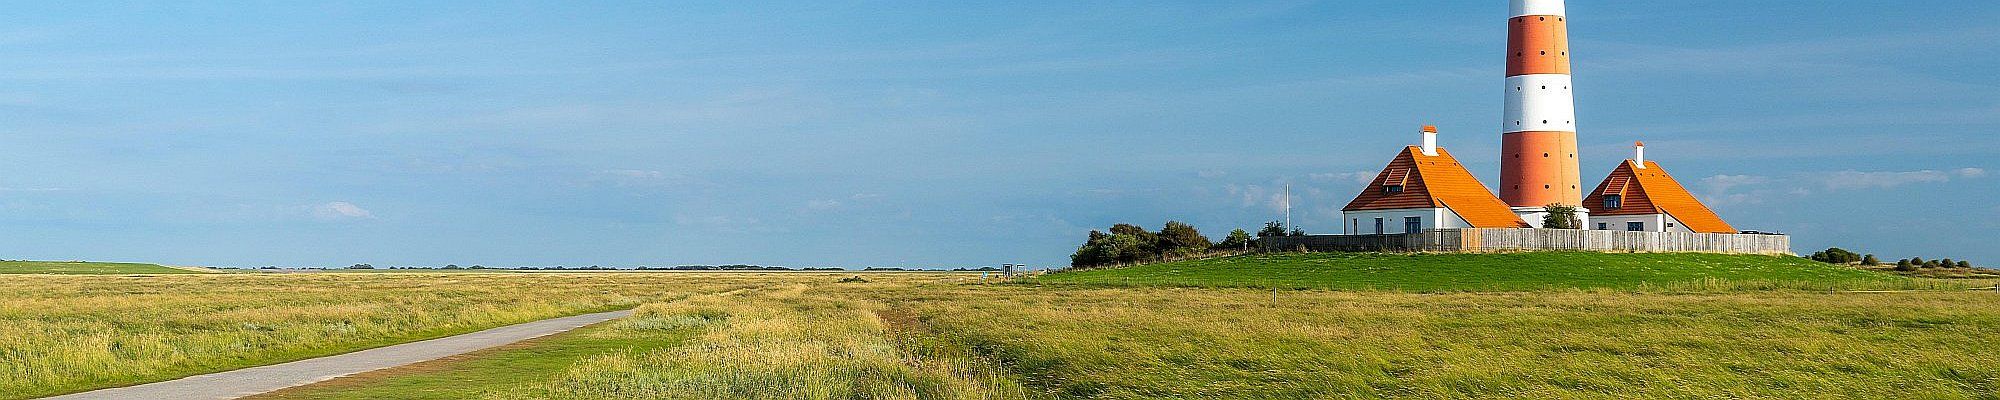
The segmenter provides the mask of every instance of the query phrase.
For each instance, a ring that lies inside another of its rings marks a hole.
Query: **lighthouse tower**
[[[1585,217],[1587,210],[1582,210],[1576,128],[1565,8],[1563,0],[1512,0],[1509,34],[1501,171],[1500,198],[1528,223],[1539,227],[1542,222],[1542,207],[1553,204],[1579,206],[1579,218]]]

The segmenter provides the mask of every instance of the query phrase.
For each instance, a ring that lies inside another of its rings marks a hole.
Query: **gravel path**
[[[175,380],[51,397],[46,399],[234,399],[327,380],[342,376],[417,363],[504,345],[561,332],[630,315],[631,309],[550,319],[490,329],[461,335],[390,346],[331,356],[189,377]]]

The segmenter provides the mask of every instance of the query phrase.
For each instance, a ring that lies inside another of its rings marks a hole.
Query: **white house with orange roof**
[[[1590,229],[1629,231],[1712,233],[1736,233],[1737,230],[1704,205],[1655,162],[1645,160],[1644,143],[1635,143],[1635,157],[1620,164],[1586,197],[1585,204],[1594,210],[1587,225]]]
[[[1460,164],[1449,152],[1437,145],[1437,129],[1431,125],[1422,128],[1422,146],[1406,146],[1355,199],[1342,209],[1344,231],[1351,235],[1415,233],[1435,229],[1474,228],[1525,228],[1530,227]]]

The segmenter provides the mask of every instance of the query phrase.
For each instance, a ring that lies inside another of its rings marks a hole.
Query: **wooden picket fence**
[[[1546,251],[1646,252],[1653,253],[1678,252],[1770,255],[1791,254],[1789,237],[1785,235],[1757,234],[1727,234],[1593,230],[1475,228],[1427,230],[1419,233],[1375,235],[1319,235],[1259,238],[1258,245],[1266,251],[1287,251],[1298,250],[1323,251],[1436,252],[1477,253],[1485,252]]]

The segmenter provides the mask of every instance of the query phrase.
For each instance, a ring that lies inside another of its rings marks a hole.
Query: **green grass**
[[[677,346],[701,331],[683,326],[666,329],[633,329],[628,320],[597,325],[540,339],[469,354],[463,356],[341,378],[334,381],[256,396],[252,399],[458,399],[479,398],[520,391],[533,384],[552,379],[575,364],[588,358],[611,354],[642,354]]]
[[[0,261],[0,274],[69,274],[73,275],[90,274],[191,274],[200,272],[167,267],[154,264],[132,263],[88,262],[14,261]]]
[[[1111,286],[1143,286],[1357,290],[1390,290],[1422,292],[1546,290],[1553,289],[1599,289],[1728,290],[1770,288],[1807,289],[1911,289],[1953,285],[1943,282],[1912,279],[1785,256],[1697,254],[1617,254],[1574,252],[1535,252],[1500,254],[1274,253],[1194,260],[1118,268],[1057,273],[1034,279],[1036,283]]]
[[[1576,290],[1493,293],[1407,293],[1376,291],[1280,291],[1274,303],[1268,290],[1054,285],[968,285],[955,288],[913,288],[877,296],[910,309],[928,332],[1008,366],[1030,391],[1055,399],[1368,399],[1380,398],[1677,399],[1774,398],[1929,399],[2000,399],[2000,354],[2000,294],[1987,291],[1922,291],[1883,293],[1804,291],[1750,291],[1703,293],[1656,293]]]

